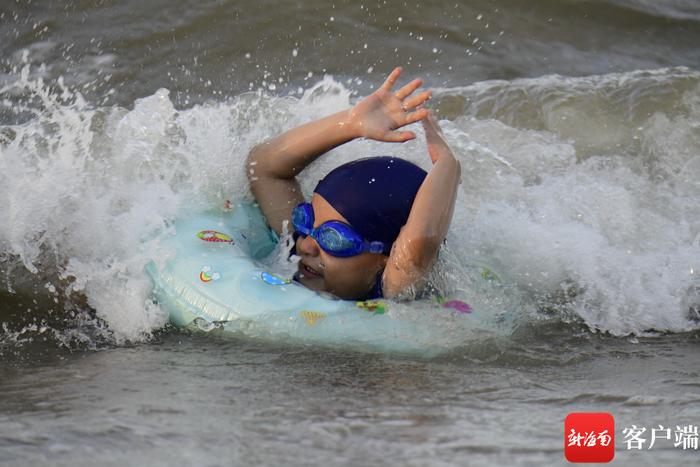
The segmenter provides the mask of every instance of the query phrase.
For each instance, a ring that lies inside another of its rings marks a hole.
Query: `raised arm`
[[[283,220],[291,220],[291,211],[298,204],[304,201],[296,176],[311,163],[327,151],[359,137],[389,142],[402,142],[415,138],[414,132],[395,130],[422,119],[428,114],[425,109],[413,110],[430,97],[430,90],[412,95],[422,84],[422,80],[415,79],[394,93],[392,88],[402,72],[400,68],[395,68],[382,86],[352,108],[297,127],[254,147],[249,154],[247,161],[248,176],[253,194],[266,217],[269,224],[277,233],[281,233]]]
[[[283,220],[291,220],[291,210],[304,200],[296,175],[321,155],[333,148],[351,140],[356,137],[349,123],[349,111],[343,111],[295,128],[253,147],[247,159],[248,176],[253,194],[272,229],[281,234]]]
[[[429,114],[423,121],[428,149],[433,166],[424,180],[413,203],[408,220],[394,244],[383,275],[383,291],[385,297],[391,298],[420,283],[433,265],[440,247],[445,238],[452,218],[457,191],[461,176],[461,167],[444,139],[440,128],[433,115]]]

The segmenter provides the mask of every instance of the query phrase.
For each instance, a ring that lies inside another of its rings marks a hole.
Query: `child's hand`
[[[359,102],[350,112],[350,122],[355,128],[358,136],[386,142],[403,142],[415,138],[415,133],[408,131],[399,132],[395,130],[425,118],[428,114],[427,109],[415,109],[429,99],[432,91],[426,91],[412,95],[422,84],[422,79],[415,79],[394,93],[391,89],[401,74],[401,68],[397,67],[392,71],[383,85],[373,93]]]
[[[445,140],[441,129],[437,121],[432,113],[428,112],[422,122],[425,132],[427,146],[430,157],[433,163],[436,163],[439,158],[446,157],[455,157]]]

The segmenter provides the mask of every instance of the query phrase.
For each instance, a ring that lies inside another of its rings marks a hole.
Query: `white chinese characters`
[[[568,446],[576,446],[593,447],[597,445],[605,447],[609,445],[611,441],[611,437],[608,433],[608,430],[603,430],[598,433],[593,431],[581,433],[572,428],[568,437]]]
[[[682,426],[676,425],[675,430],[660,424],[656,428],[652,427],[649,433],[649,439],[643,435],[648,431],[646,427],[638,427],[634,424],[629,427],[625,427],[622,432],[624,436],[624,442],[628,450],[636,449],[639,450],[644,449],[644,445],[648,439],[649,443],[646,449],[652,449],[658,440],[668,440],[673,442],[673,446],[677,448],[698,450],[699,443],[698,426],[690,424]]]

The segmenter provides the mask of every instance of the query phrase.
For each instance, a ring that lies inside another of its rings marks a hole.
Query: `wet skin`
[[[296,242],[296,250],[301,259],[296,277],[301,284],[312,290],[330,293],[342,299],[355,299],[366,296],[374,286],[377,275],[384,267],[389,257],[385,255],[366,252],[356,256],[345,258],[335,257],[324,251],[311,236],[299,236]],[[314,212],[314,228],[330,220],[338,220],[349,224],[350,223],[321,196],[314,193],[311,202]]]

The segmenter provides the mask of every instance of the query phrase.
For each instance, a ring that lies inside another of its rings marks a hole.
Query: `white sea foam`
[[[634,109],[649,104],[643,88],[651,78],[632,75],[578,79],[553,77],[507,82],[480,83],[468,88],[439,90],[437,96],[462,98],[465,107],[442,126],[463,166],[463,182],[448,243],[453,252],[435,275],[441,289],[458,292],[474,306],[498,311],[553,309],[580,318],[592,328],[617,334],[642,333],[649,329],[683,331],[697,327],[688,317],[700,268],[700,131],[700,95],[698,74],[686,70],[651,73],[653,79],[678,91],[663,107],[631,115]],[[159,247],[158,236],[167,231],[172,220],[186,212],[250,197],[243,160],[253,145],[292,126],[349,106],[352,92],[328,76],[306,91],[299,100],[249,92],[226,101],[177,110],[164,89],[135,102],[132,109],[94,107],[69,88],[48,86],[26,71],[0,91],[6,107],[26,116],[23,124],[0,127],[0,254],[32,272],[47,274],[63,293],[79,292],[120,341],[141,339],[164,324],[167,317],[149,302],[149,283],[142,269],[147,260],[166,261],[170,252]],[[364,155],[396,155],[430,168],[418,125],[419,139],[399,146],[359,140],[335,150],[312,165],[300,179],[307,196],[319,178],[337,165]],[[629,104],[608,104],[599,95],[616,79]],[[500,285],[486,287],[481,279],[484,264],[500,278]],[[52,267],[41,261],[47,254],[56,259]],[[599,117],[589,122],[585,113],[593,111]],[[419,315],[421,301],[408,307]]]

